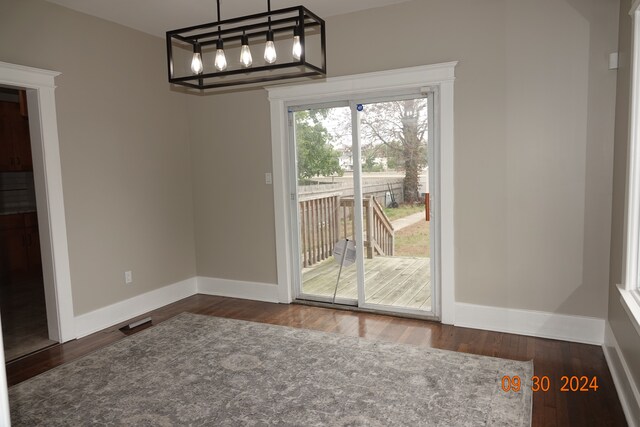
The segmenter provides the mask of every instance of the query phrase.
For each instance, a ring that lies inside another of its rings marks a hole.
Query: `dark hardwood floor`
[[[299,305],[286,305],[201,295],[196,295],[138,317],[152,316],[154,325],[185,311],[190,312],[322,331],[366,338],[518,360],[534,360],[535,376],[549,376],[551,383],[550,391],[534,393],[532,426],[627,426],[601,347],[596,346],[455,327],[433,322]],[[129,321],[81,339],[48,348],[42,351],[7,364],[8,382],[13,385],[54,367],[73,360],[150,326],[144,326],[125,333],[118,329]],[[598,391],[560,392],[562,376],[578,376],[597,377]]]

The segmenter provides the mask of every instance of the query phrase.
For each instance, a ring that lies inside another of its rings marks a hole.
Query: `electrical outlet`
[[[125,284],[131,284],[132,282],[132,272],[130,271],[126,271],[125,274]]]

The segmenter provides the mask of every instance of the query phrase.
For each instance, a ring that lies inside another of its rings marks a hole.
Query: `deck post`
[[[335,196],[334,205],[334,209],[335,223],[334,228],[335,226],[332,245],[336,245],[335,244],[339,239],[340,241],[340,196]]]
[[[367,258],[372,259],[374,255],[374,235],[373,226],[374,222],[373,209],[373,196],[371,196],[365,200],[366,208],[366,230],[367,252]]]
[[[355,200],[354,200],[351,205],[351,214],[350,212],[351,218],[351,229],[352,235],[351,233],[352,240],[356,241],[357,243],[358,239],[356,238],[355,227]]]

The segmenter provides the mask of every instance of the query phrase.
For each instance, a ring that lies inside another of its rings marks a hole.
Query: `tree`
[[[418,197],[418,184],[419,172],[427,163],[427,143],[426,138],[428,134],[427,105],[427,99],[410,99],[408,100],[385,102],[369,104],[364,107],[364,112],[361,123],[364,140],[362,146],[367,146],[370,150],[375,147],[386,147],[387,153],[391,156],[398,156],[405,172],[403,187],[405,202],[412,203],[416,202]]]
[[[322,110],[315,110],[311,112],[307,111],[295,112],[295,122],[296,142],[298,165],[298,176],[299,180],[306,180],[318,176],[328,176],[334,174],[342,175],[343,173],[339,161],[340,153],[334,149],[330,143],[331,137],[326,129],[322,124],[318,116],[326,117],[326,111]]]
[[[362,163],[362,172],[381,172],[383,169],[382,165],[376,163],[376,158],[381,157],[385,157],[383,153],[376,147],[363,147],[361,151]]]

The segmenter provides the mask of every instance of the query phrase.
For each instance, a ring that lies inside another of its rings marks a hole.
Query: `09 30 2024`
[[[547,392],[554,387],[559,387],[559,392],[595,392],[599,389],[597,376],[590,377],[588,376],[565,375],[560,377],[560,382],[553,381],[549,376],[535,376],[531,377],[531,383],[530,387],[533,392]],[[504,392],[520,392],[525,385],[519,376],[512,376],[504,375],[501,381],[501,387]]]

